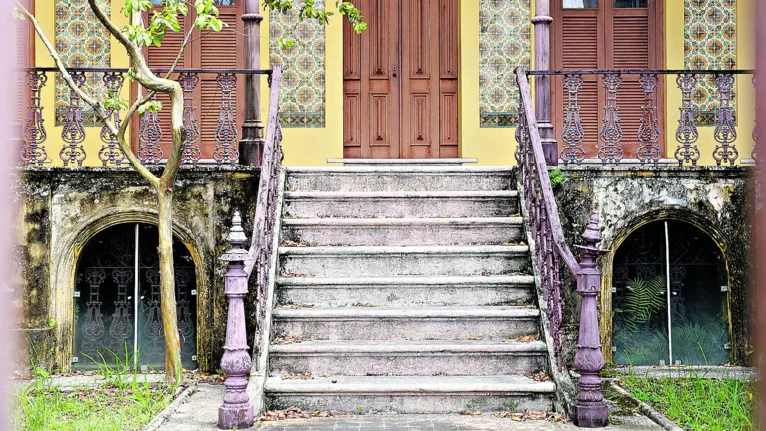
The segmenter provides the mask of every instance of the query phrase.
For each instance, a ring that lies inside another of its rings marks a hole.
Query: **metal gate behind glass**
[[[127,363],[145,370],[149,368],[164,369],[165,350],[162,318],[160,308],[158,236],[157,226],[144,224],[124,224],[106,229],[92,238],[83,249],[77,268],[75,292],[75,343],[73,367],[77,369],[92,369],[104,361],[108,364]],[[183,367],[189,369],[196,369],[196,279],[194,265],[190,254],[184,244],[174,238],[174,260],[178,323],[182,349]]]
[[[672,220],[651,222],[638,229],[627,238],[616,252],[613,268],[613,361],[618,364],[649,365],[677,363],[688,365],[714,365],[729,362],[729,339],[727,315],[727,274],[721,251],[709,236],[690,224]]]

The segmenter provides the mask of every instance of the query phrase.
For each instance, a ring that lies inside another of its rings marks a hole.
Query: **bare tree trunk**
[[[161,307],[166,353],[165,363],[166,369],[166,383],[171,384],[176,384],[180,382],[182,371],[180,340],[178,328],[175,289],[173,248],[172,215],[172,201],[173,195],[172,184],[161,179],[158,189],[158,219],[159,245],[158,249],[159,257]]]

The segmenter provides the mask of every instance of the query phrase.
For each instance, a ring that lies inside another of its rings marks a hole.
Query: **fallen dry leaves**
[[[531,374],[527,374],[526,377],[538,382],[550,381],[551,379],[549,375],[546,372],[541,370],[536,373]]]
[[[291,344],[300,343],[306,341],[313,341],[313,339],[303,339],[297,336],[292,336],[290,337],[277,337],[273,340],[273,344]]]
[[[514,421],[521,422],[531,420],[537,421],[542,420],[554,422],[562,422],[566,420],[565,416],[555,412],[531,410],[527,410],[523,412],[513,412],[493,413],[493,416],[500,418],[508,418]]]
[[[504,342],[517,342],[526,343],[531,342],[536,340],[535,336],[529,335],[525,335],[527,336],[522,336],[512,339],[505,339]]]
[[[264,421],[276,421],[288,419],[307,419],[313,417],[330,417],[334,414],[324,411],[305,412],[295,407],[291,407],[284,410],[273,410],[264,412],[259,420]]]
[[[285,380],[310,380],[314,378],[312,374],[313,373],[308,372],[306,373],[299,373],[295,374],[291,373],[285,373],[282,375],[282,379]]]
[[[280,306],[281,308],[292,309],[313,308],[315,306],[312,304],[290,303],[286,303],[288,304],[283,304]]]

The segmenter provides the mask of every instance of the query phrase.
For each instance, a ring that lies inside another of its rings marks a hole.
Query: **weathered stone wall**
[[[744,167],[722,168],[706,167],[694,168],[664,167],[656,169],[635,167],[606,168],[600,167],[561,167],[562,182],[553,187],[567,242],[570,246],[582,243],[581,235],[593,210],[599,211],[604,238],[601,247],[612,250],[599,261],[607,283],[602,289],[600,308],[602,339],[608,358],[611,352],[611,269],[614,252],[628,235],[643,224],[657,219],[675,219],[695,225],[711,236],[721,249],[728,269],[729,283],[728,297],[732,340],[732,363],[739,365],[748,365],[750,346],[748,331],[748,276],[751,202],[750,197],[749,169]],[[573,362],[579,317],[579,298],[575,291],[574,282],[563,267],[562,274],[565,281],[562,288],[565,303],[564,322],[565,349],[569,364]]]
[[[26,368],[33,357],[51,370],[69,370],[73,346],[73,297],[74,279],[78,256],[85,244],[99,231],[121,223],[156,223],[156,201],[154,192],[140,176],[129,168],[35,168],[18,171],[25,180],[18,182],[15,195],[19,206],[18,243],[15,258],[20,267],[11,294],[17,317],[16,328],[22,352],[18,355],[17,367]],[[234,209],[243,212],[246,233],[251,233],[258,185],[258,168],[201,166],[194,169],[182,168],[177,179],[174,198],[174,235],[189,247],[195,263],[197,278],[197,348],[199,367],[204,371],[216,371],[219,362],[225,335],[227,305],[223,278],[225,264],[217,260],[226,248],[225,240]]]

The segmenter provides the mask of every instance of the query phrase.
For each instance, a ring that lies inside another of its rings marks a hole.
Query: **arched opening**
[[[157,226],[135,223],[112,226],[98,233],[84,246],[77,265],[74,296],[74,367],[78,369],[93,369],[104,363],[111,365],[127,365],[143,370],[164,368],[165,351],[162,318],[160,310],[158,239]],[[191,254],[182,242],[174,238],[174,261],[178,320],[182,349],[183,366],[188,369],[196,369],[196,272]]]
[[[618,364],[645,365],[672,364],[697,365],[712,365],[729,362],[730,354],[727,294],[728,277],[724,258],[720,249],[709,235],[693,225],[675,220],[659,220],[643,225],[629,235],[615,252],[612,275],[612,307],[613,361]]]

